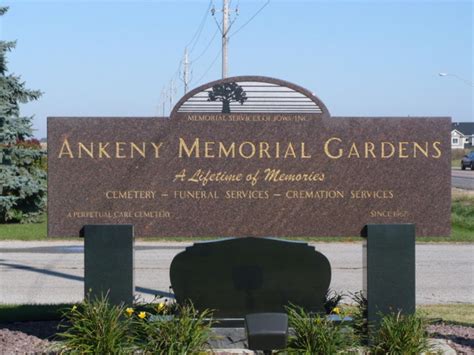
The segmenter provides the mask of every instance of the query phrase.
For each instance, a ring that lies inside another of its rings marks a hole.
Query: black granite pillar
[[[84,281],[85,297],[89,295],[92,299],[108,293],[109,302],[112,304],[132,304],[134,295],[134,250],[133,225],[87,225],[83,227],[82,234],[85,239],[84,255],[85,283]]]
[[[364,269],[364,292],[368,302],[368,323],[376,326],[383,315],[400,311],[406,314],[415,313],[415,224],[371,224],[363,228],[362,235],[366,240],[363,247]]]

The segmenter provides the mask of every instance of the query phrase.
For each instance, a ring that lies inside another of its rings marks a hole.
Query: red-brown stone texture
[[[445,236],[450,234],[450,118],[332,117],[328,115],[271,113],[226,114],[174,113],[171,118],[78,118],[48,118],[48,236],[77,236],[84,224],[134,224],[136,236],[182,236],[191,237],[214,236],[356,236],[367,223],[415,223],[417,236]],[[273,168],[280,173],[271,176]],[[214,178],[206,182],[212,173]]]
[[[137,236],[286,236],[355,236],[368,223],[415,223],[418,236],[450,235],[450,118],[332,117],[324,103],[310,91],[286,81],[262,77],[240,76],[208,83],[191,91],[176,104],[169,117],[141,118],[48,118],[48,152],[49,180],[48,235],[53,236],[77,236],[84,224],[134,224]],[[230,93],[243,92],[245,97],[228,96],[226,105],[215,97],[218,91]],[[233,113],[221,113],[225,107]]]

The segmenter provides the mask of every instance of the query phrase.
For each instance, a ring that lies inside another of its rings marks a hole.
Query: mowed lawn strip
[[[62,313],[72,308],[73,304],[43,304],[21,305],[0,305],[0,323],[4,322],[27,321],[36,321],[59,320]],[[460,324],[470,326],[474,326],[474,304],[441,304],[437,305],[417,305],[417,312],[429,321],[433,321],[437,322],[441,321],[453,324]],[[349,315],[354,313],[357,309],[352,305],[342,305],[342,307]]]
[[[437,305],[421,305],[417,306],[417,311],[424,317],[430,320],[441,320],[447,323],[461,324],[469,326],[474,326],[474,304],[464,304],[446,305],[441,304]]]
[[[34,304],[12,305],[0,304],[0,322],[12,322],[35,321],[42,321],[57,320],[61,319],[62,313],[69,309],[74,305],[64,303],[62,304]]]

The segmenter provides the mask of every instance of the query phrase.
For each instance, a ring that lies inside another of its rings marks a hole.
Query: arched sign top
[[[177,114],[198,113],[212,114],[227,113],[233,113],[237,114],[246,113],[287,114],[309,114],[324,118],[330,117],[330,113],[324,103],[316,96],[302,87],[286,81],[262,76],[237,76],[207,83],[190,91],[176,104],[170,116],[173,117]]]

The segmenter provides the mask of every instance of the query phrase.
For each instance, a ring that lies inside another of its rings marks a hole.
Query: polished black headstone
[[[415,224],[396,224],[378,225],[372,224],[365,227],[362,232],[362,236],[366,238],[363,255],[364,259],[364,289],[368,304],[368,323],[376,326],[383,315],[400,312],[406,314],[415,313]]]
[[[215,309],[215,316],[225,318],[243,318],[247,313],[284,312],[284,307],[292,303],[303,307],[309,311],[323,312],[324,297],[330,285],[331,273],[330,264],[327,258],[306,243],[301,242],[285,241],[268,238],[233,238],[221,240],[195,243],[173,259],[170,269],[170,279],[177,301],[182,302],[190,299],[198,309],[206,308]]]
[[[84,248],[85,296],[93,299],[108,294],[110,304],[132,304],[134,296],[134,250],[133,225],[87,225],[83,227],[82,234],[85,239]]]

